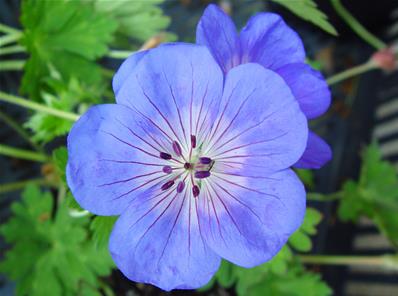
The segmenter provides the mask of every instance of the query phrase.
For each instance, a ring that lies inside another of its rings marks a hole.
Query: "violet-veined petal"
[[[235,26],[230,17],[226,15],[223,11],[214,4],[210,4],[204,12],[197,26],[196,39],[197,44],[203,45],[207,46],[222,69],[225,73],[232,68],[240,63],[240,53],[238,33],[237,32]]]
[[[189,189],[182,192],[166,191],[156,197],[155,192],[147,192],[132,202],[131,206],[124,212],[116,223],[110,239],[110,252],[117,266],[125,276],[134,281],[153,284],[164,290],[179,289],[193,289],[198,288],[206,284],[217,270],[221,259],[204,243],[198,221],[198,216],[195,202]]]
[[[126,82],[127,78],[141,60],[146,54],[149,51],[141,51],[134,53],[127,58],[121,65],[117,71],[113,78],[112,83],[113,90],[115,94],[116,95],[124,83]]]
[[[240,34],[240,38],[242,54],[242,62],[255,62],[260,64],[269,69],[277,69],[287,64],[304,62],[305,58],[305,51],[301,40],[297,33],[287,26],[283,20],[279,15],[271,13],[259,13],[250,18],[247,24],[242,30]]]
[[[67,168],[67,176],[68,184],[77,202],[85,209],[93,213],[101,215],[113,215],[120,214],[134,198],[136,193],[163,180],[166,174],[162,170],[167,163],[158,156],[160,147],[147,136],[148,130],[144,129],[145,125],[137,114],[127,107],[119,105],[99,105],[89,109],[78,121],[73,127],[68,136],[68,150],[69,156]],[[161,138],[161,134],[154,133],[156,137]]]
[[[320,168],[332,159],[332,152],[330,147],[324,140],[314,133],[310,131],[308,138],[307,146],[304,153],[300,159],[293,167],[299,168],[316,169]]]
[[[331,95],[328,86],[321,73],[313,69],[308,65],[303,63],[287,64],[275,71],[281,76],[289,86],[293,94],[299,103],[301,109],[309,120],[321,115],[329,108],[331,100]]]

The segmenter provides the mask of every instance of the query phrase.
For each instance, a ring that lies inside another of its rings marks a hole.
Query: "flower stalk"
[[[52,108],[44,105],[29,101],[25,99],[12,95],[5,93],[0,91],[0,101],[2,101],[17,105],[40,112],[46,113],[57,117],[66,119],[72,121],[76,121],[79,117],[79,115],[72,113]]]
[[[3,71],[13,71],[11,70],[17,71],[22,70],[25,64],[25,60],[8,60],[4,61],[0,61],[0,72]],[[2,51],[0,53],[1,54],[4,52]]]
[[[26,51],[24,47],[20,45],[14,45],[12,46],[5,47],[1,48],[0,46],[0,55],[5,55],[10,54],[21,53]]]
[[[377,64],[374,61],[370,60],[369,61],[354,67],[348,69],[334,75],[330,77],[326,80],[328,84],[329,85],[333,85],[347,79],[364,73],[379,68]]]
[[[6,145],[0,144],[0,155],[3,155],[22,159],[41,162],[45,162],[49,161],[49,157],[41,153],[31,151],[12,147]]]
[[[398,270],[398,257],[393,255],[369,256],[355,256],[333,255],[300,255],[299,257],[302,262],[306,264],[327,265],[339,265],[362,266],[376,266],[388,269],[394,269]]]
[[[331,3],[337,13],[348,25],[357,35],[369,44],[375,48],[379,50],[387,47],[387,45],[370,32],[359,22],[355,18],[342,4],[340,0],[331,0]]]
[[[24,188],[28,185],[30,184],[41,185],[53,185],[46,180],[42,178],[36,178],[38,179],[33,179],[20,181],[2,184],[0,186],[0,194],[4,194],[6,193],[15,191],[20,190]]]

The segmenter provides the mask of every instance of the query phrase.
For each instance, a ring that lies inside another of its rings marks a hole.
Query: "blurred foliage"
[[[204,287],[200,290],[205,291],[212,287],[216,282],[221,286],[225,288],[230,288],[234,286],[237,293],[240,296],[248,295],[253,296],[261,296],[265,295],[276,296],[282,295],[291,296],[324,296],[331,295],[331,289],[321,280],[320,275],[307,271],[296,256],[294,256],[293,250],[304,252],[308,252],[312,246],[310,235],[315,235],[317,231],[316,227],[321,220],[322,216],[318,211],[312,208],[308,208],[302,225],[289,239],[288,245],[285,245],[279,253],[269,262],[259,266],[249,269],[243,268],[223,260],[220,268],[211,281]]]
[[[360,216],[365,216],[371,219],[398,249],[398,177],[394,167],[386,161],[381,160],[381,154],[376,144],[372,144],[364,151],[362,165],[358,182],[352,181],[347,181],[343,186],[338,213],[341,220],[348,221],[357,222]]]
[[[337,35],[337,32],[333,26],[328,22],[327,17],[324,13],[317,8],[317,5],[314,0],[297,0],[293,1],[285,0],[270,0],[283,6],[301,18],[314,24],[328,33],[333,35]]]
[[[101,67],[94,61],[107,53],[109,44],[112,39],[112,35],[117,27],[117,23],[104,13],[94,13],[93,5],[85,1],[68,1],[64,0],[54,1],[44,1],[24,0],[22,4],[21,22],[24,29],[24,35],[21,42],[28,50],[30,57],[25,66],[21,89],[23,93],[28,94],[32,99],[39,100],[45,77],[49,76],[51,68],[55,68],[65,80],[75,76],[80,81],[87,84],[98,84],[101,80]]]
[[[110,274],[113,263],[106,247],[96,248],[89,237],[87,229],[88,218],[70,218],[65,202],[61,202],[58,206],[55,216],[53,218],[53,198],[49,192],[41,192],[39,188],[33,185],[27,187],[23,193],[21,202],[15,202],[12,206],[13,217],[0,228],[0,232],[5,238],[8,243],[13,244],[13,248],[5,254],[5,260],[0,263],[0,271],[5,273],[17,283],[16,295],[78,295],[101,295],[99,291],[104,284],[99,278]]]

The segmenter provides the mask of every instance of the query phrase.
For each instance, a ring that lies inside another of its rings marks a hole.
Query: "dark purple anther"
[[[161,186],[161,190],[163,190],[163,191],[168,189],[174,185],[174,180],[171,180],[167,182]]]
[[[192,165],[190,163],[186,162],[184,165],[184,168],[187,169],[187,170],[192,168]]]
[[[177,186],[177,193],[181,193],[184,189],[185,187],[185,183],[184,181],[180,181]]]
[[[199,179],[203,179],[208,177],[210,176],[210,172],[208,171],[198,171],[196,172],[195,173],[195,177]]]
[[[196,148],[196,136],[194,135],[189,136],[191,137],[191,146],[192,148]]]
[[[167,160],[171,159],[173,157],[169,154],[164,152],[160,152],[159,157],[160,155],[160,158]]]
[[[162,171],[167,174],[171,174],[172,173],[172,169],[171,166],[166,165],[166,166],[163,167]]]
[[[211,158],[207,157],[200,157],[199,160],[200,163],[203,164],[210,164],[212,160]]]
[[[181,156],[182,155],[182,151],[180,146],[178,142],[177,141],[173,141],[172,145],[173,147],[173,149],[177,156]]]
[[[200,191],[199,187],[196,185],[195,184],[192,188],[192,192],[194,197],[197,197],[199,195]]]

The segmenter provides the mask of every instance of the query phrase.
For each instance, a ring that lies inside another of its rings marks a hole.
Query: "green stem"
[[[299,257],[302,262],[307,264],[326,265],[340,265],[363,266],[378,266],[388,268],[397,268],[397,257],[393,255],[369,256],[354,256],[316,255],[300,255]]]
[[[111,50],[107,53],[107,57],[119,59],[124,59],[128,58],[131,54],[135,53],[135,51],[121,50]]]
[[[46,185],[50,186],[53,184],[51,184],[47,181],[45,179],[39,178],[37,179],[35,179],[20,181],[9,183],[4,184],[0,184],[0,194],[8,193],[9,192],[16,191],[22,189],[28,185],[31,184],[42,185]]]
[[[21,32],[14,32],[16,33],[11,33],[0,37],[0,47],[17,41],[21,38],[22,34]]]
[[[22,70],[25,64],[25,61],[23,60],[7,60],[5,61],[0,61],[0,72],[3,71],[17,70],[16,71]]]
[[[326,202],[330,201],[334,201],[342,198],[342,193],[340,192],[336,192],[331,194],[311,193],[307,193],[307,199],[310,200]]]
[[[21,106],[30,109],[40,112],[46,113],[57,117],[63,118],[68,120],[75,121],[79,118],[79,115],[73,113],[67,112],[49,107],[44,105],[29,101],[25,99],[12,95],[5,93],[0,91],[0,101],[3,101]]]
[[[3,155],[18,158],[35,161],[41,162],[45,162],[49,161],[49,158],[45,155],[41,153],[29,151],[29,150],[20,149],[1,144],[0,145],[0,155]]]
[[[10,34],[21,33],[21,31],[15,28],[0,23],[0,32],[7,33],[5,34]]]
[[[24,52],[26,51],[24,47],[20,45],[15,45],[13,46],[3,47],[2,49],[0,46],[0,55],[4,55],[18,53]]]
[[[357,20],[355,18],[346,8],[342,5],[340,0],[330,0],[334,8],[338,14],[350,27],[356,34],[369,44],[375,48],[379,50],[387,47],[387,45],[370,32]]]
[[[5,113],[4,114],[1,110],[0,113],[0,120],[2,120],[3,121],[13,129],[24,139],[34,148],[39,152],[43,152],[42,148],[38,145],[32,141],[28,133],[11,117]]]
[[[362,64],[343,71],[334,75],[330,77],[326,80],[329,85],[332,85],[347,79],[364,73],[378,68],[378,67],[373,61],[369,61],[367,62]]]

